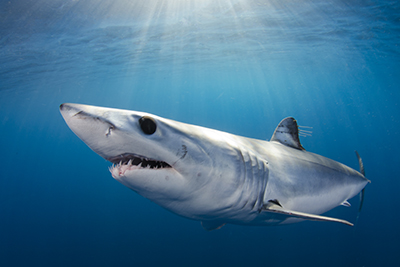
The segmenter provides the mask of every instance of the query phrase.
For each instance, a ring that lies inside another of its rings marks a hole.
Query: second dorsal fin
[[[292,117],[287,117],[281,121],[275,130],[273,135],[270,141],[275,141],[287,146],[302,150],[305,150],[302,146],[300,142],[298,132],[299,134],[298,127],[296,120]]]

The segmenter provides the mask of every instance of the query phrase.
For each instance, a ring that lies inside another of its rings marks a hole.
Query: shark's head
[[[232,177],[236,174],[240,159],[237,150],[231,145],[221,150],[221,146],[215,151],[216,144],[222,142],[228,142],[231,135],[213,130],[170,120],[146,113],[76,104],[61,104],[60,109],[61,113],[71,130],[95,152],[113,164],[110,170],[115,179],[143,196],[168,209],[183,216],[197,219],[205,215],[212,215],[213,211],[221,209],[230,204],[229,200],[235,197],[230,189],[234,190],[236,185],[232,183]],[[214,183],[212,187],[214,191],[220,190],[219,195],[223,201],[215,198],[215,193],[203,190],[208,183]],[[213,157],[217,157],[222,160],[215,162]],[[216,163],[224,168],[214,168]],[[221,179],[213,179],[217,176]]]

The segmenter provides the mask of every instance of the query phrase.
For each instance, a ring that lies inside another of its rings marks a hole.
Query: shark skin
[[[349,225],[354,225],[347,221],[320,215],[340,205],[349,206],[348,200],[358,194],[370,181],[361,173],[334,160],[306,151],[300,144],[297,122],[291,117],[281,120],[270,141],[257,140],[207,128],[174,121],[147,113],[77,104],[62,104],[59,109],[65,121],[72,131],[96,153],[113,164],[110,170],[113,178],[144,197],[172,212],[189,219],[201,221],[206,230],[218,229],[227,223],[242,225],[280,225],[309,220],[338,222]]]

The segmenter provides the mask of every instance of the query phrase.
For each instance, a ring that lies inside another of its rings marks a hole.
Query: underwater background
[[[2,168],[0,175],[0,266],[323,266],[400,266],[399,166],[400,162],[400,1],[278,0],[163,0],[134,1],[66,0],[0,0],[0,160]],[[359,169],[354,150],[358,150],[363,159],[367,178],[373,182],[367,185],[363,211],[356,223],[359,200],[358,196],[350,200],[352,207],[337,207],[325,215],[356,222],[355,227],[325,222],[308,222],[276,227],[254,227],[229,225],[209,233],[197,222],[174,215],[113,180],[108,170],[110,164],[90,150],[66,125],[58,110],[60,103],[79,103],[149,112],[166,118],[216,129],[247,137],[269,140],[280,119],[293,115],[302,126],[313,127],[311,135],[300,139],[307,150],[341,162],[355,169]]]

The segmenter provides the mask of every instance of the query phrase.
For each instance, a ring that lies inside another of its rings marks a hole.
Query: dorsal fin
[[[302,150],[305,150],[302,146],[300,142],[298,132],[299,134],[298,127],[296,120],[292,117],[287,117],[281,121],[275,130],[273,135],[270,141],[275,141],[287,146]]]

